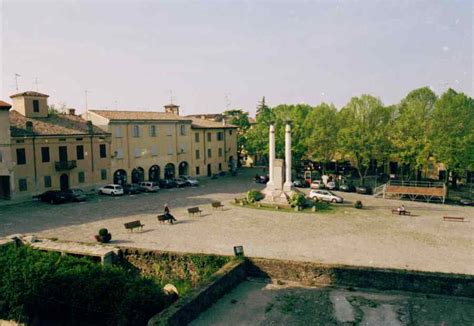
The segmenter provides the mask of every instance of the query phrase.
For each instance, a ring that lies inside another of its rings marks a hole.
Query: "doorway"
[[[212,171],[211,164],[208,164],[207,167],[207,175],[208,177],[212,176]]]
[[[66,174],[62,174],[60,177],[60,188],[61,190],[65,190],[69,189],[69,176]]]
[[[0,199],[10,199],[10,176],[0,176]]]

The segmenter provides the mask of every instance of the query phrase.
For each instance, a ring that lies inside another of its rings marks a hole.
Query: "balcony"
[[[55,167],[56,171],[66,171],[71,170],[77,167],[77,163],[76,160],[72,160],[68,161],[56,161],[55,163]]]

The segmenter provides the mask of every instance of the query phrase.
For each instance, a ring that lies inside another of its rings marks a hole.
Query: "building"
[[[67,114],[49,113],[48,108],[48,95],[36,92],[28,91],[10,96],[13,102],[11,111],[3,102],[0,111],[0,197],[4,199],[25,199],[48,190],[75,188],[88,188],[93,189],[96,185],[110,182],[110,135],[106,132],[77,116],[72,108]]]
[[[179,106],[173,104],[165,105],[165,112],[143,111],[89,110],[86,114],[88,120],[92,121],[94,125],[111,134],[111,168],[113,172],[113,182],[121,184],[126,183],[135,183],[145,180],[156,181],[163,179],[174,178],[179,175],[208,176],[224,171],[225,172],[235,168],[237,161],[237,127],[194,117],[179,116]]]

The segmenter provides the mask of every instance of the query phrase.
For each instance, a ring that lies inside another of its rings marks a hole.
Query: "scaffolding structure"
[[[444,204],[446,198],[447,190],[446,185],[441,182],[406,181],[396,180],[390,180],[389,182],[376,188],[374,192],[375,197],[381,196],[384,198],[398,198],[396,199],[408,198],[414,201],[421,199],[429,202],[434,201],[438,201]]]

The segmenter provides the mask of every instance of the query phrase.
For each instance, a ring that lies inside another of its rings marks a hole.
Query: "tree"
[[[403,99],[397,109],[398,114],[394,123],[391,139],[397,154],[400,163],[409,168],[407,178],[408,180],[426,164],[430,156],[429,139],[429,131],[431,124],[432,113],[437,99],[436,95],[427,87],[423,87],[412,91]]]
[[[432,146],[432,153],[436,160],[444,164],[446,169],[446,183],[450,174],[452,183],[455,188],[458,180],[467,169],[474,169],[474,100],[463,93],[458,93],[449,88],[437,101],[434,108],[432,126],[430,134],[430,138]]]
[[[379,99],[369,95],[363,95],[360,97],[353,97],[347,105],[339,112],[341,127],[338,134],[339,148],[343,154],[352,160],[358,172],[361,183],[363,183],[369,169],[369,164],[372,159],[384,159],[388,155],[390,148],[388,137],[389,124],[392,117],[392,111],[390,107],[384,107],[382,103]]]
[[[265,99],[265,96],[263,96],[262,100],[257,107],[256,113],[256,117],[262,113],[269,113],[267,112],[271,109],[266,105]]]
[[[266,106],[256,117],[256,123],[248,129],[245,135],[246,139],[245,151],[249,154],[255,157],[256,161],[268,161],[268,142],[269,126],[270,122],[274,120],[274,116],[271,109]]]
[[[238,127],[238,139],[237,137],[238,142],[237,147],[238,145],[238,158],[239,156],[238,162],[241,162],[242,152],[246,146],[247,140],[246,135],[246,131],[249,129],[250,125],[248,116],[248,112],[244,112],[243,110],[239,109],[235,109],[233,110],[228,110],[223,113],[225,121],[229,123]]]
[[[54,104],[52,104],[48,106],[48,115],[56,115],[60,114],[65,113],[67,108],[65,103],[60,103],[56,105]]]
[[[338,125],[337,109],[331,104],[322,103],[314,108],[309,112],[303,125],[308,156],[312,159],[323,163],[323,175],[324,173],[326,164],[332,160],[337,150],[337,139]]]

